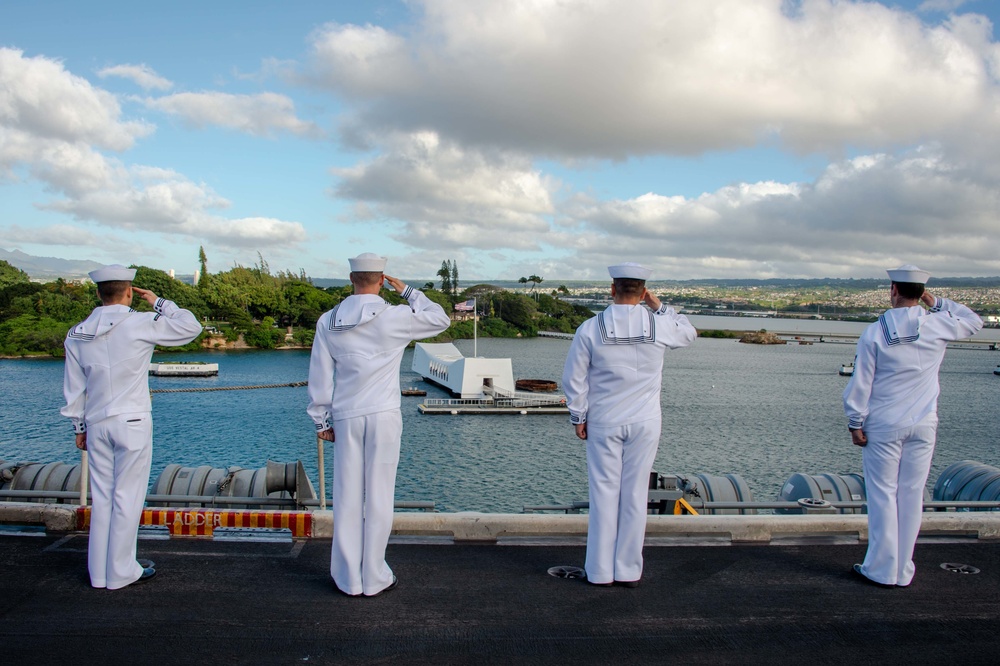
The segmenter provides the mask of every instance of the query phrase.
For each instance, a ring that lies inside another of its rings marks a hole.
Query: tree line
[[[191,311],[206,327],[201,336],[181,350],[202,349],[206,337],[217,334],[230,343],[241,338],[247,346],[268,349],[283,345],[311,346],[318,318],[353,292],[350,286],[318,288],[304,272],[273,271],[261,255],[252,267],[236,265],[227,270],[211,274],[204,248],[199,249],[200,276],[196,285],[186,284],[159,270],[143,266],[131,266],[137,270],[134,283]],[[65,334],[100,304],[94,283],[74,283],[59,279],[46,283],[32,283],[26,273],[0,259],[0,356],[46,355],[62,356]],[[475,298],[479,315],[478,334],[484,337],[517,337],[537,335],[539,329],[570,333],[593,313],[585,307],[569,304],[552,295],[536,292],[533,297],[482,283],[460,290],[457,261],[442,262],[440,290],[432,282],[422,285],[425,294],[451,314],[455,304]],[[468,317],[459,319],[434,341],[472,338],[474,321]],[[385,290],[382,297],[393,304],[404,302],[393,290]],[[151,309],[142,299],[134,299],[133,308],[142,311]],[[285,338],[291,329],[291,341]]]

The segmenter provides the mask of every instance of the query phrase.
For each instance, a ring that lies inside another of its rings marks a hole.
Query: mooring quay
[[[399,580],[399,588],[375,598],[347,598],[336,591],[329,578],[329,511],[310,512],[310,538],[292,536],[291,529],[214,529],[210,536],[182,536],[166,526],[142,528],[138,556],[154,560],[159,574],[149,581],[114,592],[90,589],[86,572],[86,532],[78,530],[79,506],[6,502],[0,505],[0,639],[5,663],[270,664],[313,663],[485,664],[646,663],[692,664],[799,663],[996,664],[1000,602],[1000,512],[928,512],[916,551],[917,577],[908,588],[881,589],[854,578],[849,569],[865,555],[864,515],[736,516],[650,516],[643,581],[637,589],[593,587],[580,580],[549,575],[550,570],[583,565],[586,515],[398,513],[387,557]],[[229,522],[204,509],[178,509],[181,525]]]

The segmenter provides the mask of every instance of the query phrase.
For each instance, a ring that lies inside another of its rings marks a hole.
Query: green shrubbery
[[[285,343],[285,327],[292,327],[294,345],[311,346],[318,318],[352,293],[351,286],[317,289],[304,274],[281,273],[271,274],[263,258],[251,268],[237,266],[222,273],[208,274],[206,266],[207,259],[202,251],[202,276],[197,286],[187,285],[158,270],[137,265],[134,283],[191,311],[201,321],[212,321],[230,344],[242,336],[246,345],[269,350]],[[61,357],[66,333],[73,326],[86,318],[99,303],[95,285],[68,283],[60,279],[43,285],[29,282],[26,273],[0,261],[0,355],[48,354]],[[565,303],[552,295],[537,292],[530,294],[508,291],[482,283],[455,295],[428,287],[423,294],[452,314],[455,303],[475,298],[479,312],[478,335],[485,337],[531,337],[543,330],[571,333],[593,313],[585,308]],[[475,330],[472,318],[454,322],[436,341],[472,338]],[[203,332],[193,343],[168,350],[199,350],[207,334]],[[383,295],[391,305],[405,302],[391,290],[384,290]],[[150,311],[148,303],[137,297],[131,306],[140,311]],[[457,267],[452,266],[453,276],[457,280]]]

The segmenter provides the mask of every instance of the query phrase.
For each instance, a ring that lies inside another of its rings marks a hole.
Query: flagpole
[[[477,325],[478,319],[477,300],[475,297],[473,300],[474,324],[474,358],[478,358],[477,349]]]

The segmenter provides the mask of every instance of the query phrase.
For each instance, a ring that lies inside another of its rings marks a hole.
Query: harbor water
[[[758,500],[773,500],[791,473],[861,472],[861,450],[851,445],[840,399],[848,378],[837,375],[841,365],[853,359],[854,345],[827,343],[762,346],[741,344],[732,339],[698,339],[691,347],[666,353],[662,399],[663,433],[654,469],[662,473],[736,473],[743,477]],[[585,446],[575,437],[567,415],[420,415],[416,409],[422,397],[402,397],[404,429],[396,495],[398,501],[433,501],[439,511],[520,512],[524,506],[563,504],[587,498]],[[268,459],[284,462],[302,459],[315,485],[318,481],[315,429],[305,413],[308,398],[305,386],[232,391],[154,394],[153,480],[166,464],[262,467]],[[63,361],[50,359],[0,360],[0,460],[79,462],[68,419],[61,417]],[[992,371],[1000,361],[999,353],[982,350],[949,349],[942,367],[938,446],[929,484],[951,463],[968,459],[1000,465],[1000,423],[996,411],[1000,380]],[[309,351],[284,351],[201,352],[153,356],[155,361],[206,361],[220,364],[220,376],[205,378],[150,378],[151,389],[258,385],[300,382],[307,378]],[[479,339],[479,356],[512,358],[515,378],[560,379],[569,340],[541,339]],[[691,317],[697,327],[787,330],[783,320]],[[792,322],[803,332],[854,333],[865,325],[828,322]],[[405,352],[400,385],[427,388],[428,397],[449,397],[410,371],[411,351]],[[327,445],[327,480],[332,479],[333,446]],[[474,353],[472,340],[455,343],[466,356]]]

